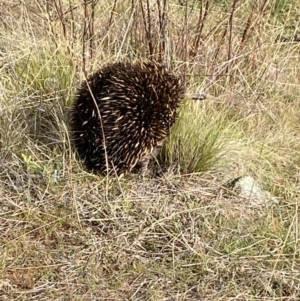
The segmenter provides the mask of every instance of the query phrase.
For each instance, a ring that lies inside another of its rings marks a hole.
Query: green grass
[[[237,2],[233,10],[233,1],[207,1],[207,13],[203,1],[201,22],[199,20],[201,2],[168,1],[167,19],[163,19],[163,1],[149,1],[149,8],[133,1],[99,1],[94,9],[88,3],[86,12],[81,1],[54,1],[28,1],[22,2],[11,0],[1,4],[0,63],[0,300],[196,300],[300,300],[299,268],[300,264],[299,223],[300,159],[299,144],[300,90],[299,43],[290,42],[299,32],[299,6],[294,1],[270,0],[255,6],[251,1]],[[142,180],[138,176],[129,174],[122,179],[101,177],[87,173],[75,157],[68,131],[68,115],[76,89],[85,76],[106,63],[125,58],[147,57],[151,56],[170,61],[176,73],[186,74],[188,93],[204,91],[209,97],[202,101],[186,100],[179,113],[179,118],[154,167],[159,170],[158,175]],[[221,187],[228,180],[245,175],[252,176],[278,200],[264,206],[254,205]],[[166,23],[167,31],[159,27]],[[197,34],[201,31],[199,43]]]
[[[229,113],[224,107],[220,107],[216,115],[214,105],[206,102],[192,102],[189,99],[182,107],[182,110],[177,123],[172,132],[171,136],[165,144],[161,157],[161,161],[167,165],[178,164],[182,173],[203,172],[211,170],[220,164],[223,158],[228,156],[228,152],[230,152],[231,144],[232,140],[236,140],[237,146],[242,138],[239,128],[238,122],[229,119]]]

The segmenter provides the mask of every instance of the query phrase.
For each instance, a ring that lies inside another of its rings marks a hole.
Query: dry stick
[[[44,5],[48,6],[47,5],[47,0],[45,5],[45,3],[41,3],[37,0],[35,1],[35,5],[34,8],[37,8],[39,12],[38,14],[35,10],[36,9],[30,9],[30,7],[28,7],[24,2],[24,4],[28,10],[38,17],[43,20],[46,20],[44,16],[42,16],[42,14],[44,11],[44,7],[45,7]]]
[[[151,17],[151,13],[149,0],[147,0],[147,15],[148,27],[149,37],[149,41],[150,45],[149,43],[150,49],[149,47],[151,57],[154,53],[154,49],[152,41],[152,34]]]
[[[148,10],[148,26],[147,28],[147,23],[144,10],[143,7],[143,2],[144,1],[140,0],[141,11],[142,13],[143,21],[146,34],[146,39],[148,44],[150,56],[151,55],[153,54],[153,46],[151,40],[151,24],[149,24],[149,19],[151,22],[150,13]],[[147,0],[147,5],[149,5],[149,1]]]
[[[109,172],[109,165],[107,151],[107,147],[105,134],[104,129],[103,122],[100,110],[95,97],[94,96],[93,92],[89,84],[88,78],[86,77],[85,76],[85,80],[90,94],[93,100],[93,102],[95,106],[99,120],[101,131],[103,142],[103,147],[105,155],[106,171],[108,175]]]
[[[183,40],[184,50],[183,56],[184,64],[184,72],[183,70],[184,78],[184,83],[186,80],[187,67],[188,57],[188,37],[187,39],[188,33],[188,1],[186,1],[185,4],[185,10],[184,31],[184,42]]]
[[[157,0],[157,4],[159,17],[159,57],[162,62],[163,60],[163,56],[167,55],[166,54],[167,34],[166,30],[167,26],[167,1],[165,0],[163,2],[163,7],[161,7],[161,5],[160,0]]]
[[[84,0],[84,17],[82,42],[82,64],[83,62],[82,70],[86,77],[87,73],[86,66],[86,40],[88,39],[87,35],[88,35],[87,27],[88,9],[88,5],[86,0]]]
[[[214,60],[216,60],[220,51],[223,41],[225,38],[227,34],[227,30],[228,30],[227,26],[226,26],[223,32],[223,34],[220,40],[217,48],[216,49],[215,55],[214,56]]]
[[[57,50],[59,47],[56,36],[55,31],[53,27],[53,20],[51,17],[50,11],[50,7],[47,1],[46,8],[46,12],[48,16],[48,21],[47,19],[49,26],[50,33],[52,36],[52,41],[55,45]],[[60,13],[59,14],[58,7],[55,7],[56,11],[60,17],[59,16],[60,21],[62,16],[63,16],[62,12]],[[67,51],[70,56],[72,52],[72,50],[71,52],[70,47],[68,43],[67,45]],[[71,57],[70,58],[69,60],[71,65],[73,65],[73,61]],[[64,24],[63,22],[62,24]]]
[[[146,21],[145,15],[143,11],[142,1],[141,0],[141,5],[144,21],[144,23],[147,29],[146,33],[147,35],[147,40],[149,47],[149,53],[151,57],[154,53],[154,48],[152,40],[152,31],[151,20],[150,5],[149,0],[147,0],[147,19]]]
[[[107,30],[109,30],[112,24],[113,17],[113,13],[114,14],[117,2],[117,0],[114,0],[114,3],[111,11],[109,20],[107,28]]]
[[[136,10],[135,6],[132,10],[127,26],[123,35],[123,37],[117,54],[116,56],[118,59],[120,55],[121,55],[125,41],[128,39],[128,33],[130,29],[132,29],[133,20]],[[137,0],[136,5],[139,3]]]
[[[95,50],[95,34],[94,30],[95,16],[95,9],[97,2],[97,0],[92,0],[91,7],[91,16],[89,24],[89,30],[90,44],[89,48],[90,52],[90,58],[91,60],[94,56]]]
[[[236,9],[236,5],[238,1],[239,0],[234,0],[232,6],[230,15],[228,23],[229,23],[229,36],[228,47],[228,51],[227,62],[228,62],[225,70],[225,74],[228,74],[230,69],[231,69],[232,47],[232,37],[233,21],[233,17]]]
[[[159,21],[159,46],[158,44],[159,50],[159,58],[162,62],[162,50],[163,52],[162,47],[163,49],[162,40],[162,29],[163,25],[162,14],[160,0],[157,0],[158,13]]]
[[[270,0],[265,0],[262,5],[260,10],[261,10],[262,13],[264,13],[267,7],[267,5],[268,5]]]
[[[56,0],[54,0],[54,3],[57,14],[62,26],[63,31],[63,35],[66,41],[68,41],[67,32],[67,24],[65,16],[66,14],[63,10],[63,5],[61,1],[62,0],[58,0],[58,4],[57,5]],[[73,64],[72,56],[73,50],[72,52],[73,46],[73,41],[71,38],[71,48],[69,43],[67,43],[67,51],[70,56],[70,60],[72,66]],[[73,25],[71,23],[71,35],[72,33],[72,29]],[[74,19],[73,11],[71,11],[71,14]]]
[[[257,23],[257,19],[256,21],[252,21],[253,18],[254,8],[252,8],[250,13],[247,19],[246,25],[244,29],[242,37],[237,53],[238,54],[243,50],[246,44],[247,39],[249,36],[251,31],[253,31],[253,27],[254,29]],[[269,1],[270,0],[265,0],[260,9],[260,11],[263,15],[264,13],[266,8]]]
[[[26,12],[27,11],[38,17],[40,19],[47,21],[47,19],[42,15],[43,11],[41,6],[39,2],[37,1],[35,1],[36,5],[34,8],[25,3],[19,3],[21,4],[26,8]],[[16,4],[16,5],[11,6],[11,10],[12,9],[20,4]],[[40,13],[40,14],[36,12],[36,8],[38,8]],[[30,20],[37,24],[35,19],[32,19]],[[7,23],[4,23],[4,26],[7,26]],[[46,6],[48,6],[48,3],[46,3]],[[1,20],[1,22],[4,22],[4,20]],[[47,8],[48,10],[48,7]],[[51,18],[50,19],[51,21]]]
[[[194,50],[195,54],[198,53],[198,50],[201,39],[202,32],[204,27],[204,23],[208,15],[209,7],[209,0],[207,0],[205,3],[204,14],[203,11],[203,6],[201,2],[201,7],[199,15],[199,17],[196,29],[197,32],[196,37],[194,44]]]
[[[58,4],[57,5],[56,0],[54,0],[54,2],[55,8],[60,20],[62,26],[64,38],[67,39],[67,35],[66,24],[63,11],[63,7],[61,1],[62,0],[58,0]]]
[[[168,24],[168,4],[167,0],[164,0],[163,5],[163,13],[162,17],[163,23],[162,31],[163,43],[163,51],[166,57],[167,62],[167,66],[170,67],[171,63],[171,59],[168,54],[170,54],[169,50],[167,53],[168,41],[168,30],[167,32]]]
[[[59,46],[58,45],[55,32],[53,27],[52,25],[52,21],[59,19],[63,30],[63,35],[66,41],[67,39],[67,23],[65,17],[66,13],[63,10],[63,6],[61,1],[59,0],[58,1],[58,3],[56,3],[56,0],[54,0],[54,4],[56,12],[58,16],[58,18],[51,18],[50,11],[50,5],[47,0],[46,7],[46,11],[48,15],[48,20],[50,23],[50,27],[51,33],[53,37],[53,41],[58,49]],[[69,60],[71,65],[73,65],[73,61],[71,57],[72,53],[71,48],[68,42],[66,45],[67,49],[67,53],[70,55],[70,59]]]
[[[69,6],[70,8],[62,13],[62,15],[66,15],[71,12],[72,12],[73,14],[74,10],[78,10],[76,9],[81,8],[82,5],[81,4],[76,6],[73,6],[70,1],[70,0],[69,1]],[[87,4],[90,4],[92,0],[88,1],[87,0]],[[59,17],[55,18],[54,17],[53,21],[59,19]],[[51,3],[51,0],[50,1]]]
[[[216,60],[220,51],[221,48],[223,44],[223,42],[227,34],[228,30],[228,26],[226,26],[223,32],[223,34],[220,40],[214,56],[214,60]],[[217,77],[222,76],[219,71],[219,74],[217,74],[216,73],[215,78],[219,78]],[[234,4],[236,1],[238,0],[234,0]],[[232,5],[232,6],[233,7],[235,4]],[[232,11],[231,12],[232,14]]]
[[[142,39],[141,32],[139,29],[138,22],[138,14],[136,8],[137,1],[135,0],[131,0],[130,16],[132,16],[132,29],[130,33],[130,40],[134,42],[133,43],[136,47],[138,44]]]
[[[253,28],[253,26],[251,26],[252,22],[250,21],[252,21],[253,13],[253,9],[252,9],[247,19],[245,27],[243,33],[241,41],[239,46],[237,54],[238,53],[240,53],[245,46],[246,45],[246,41],[248,36],[248,33],[251,27]]]
[[[55,37],[55,33],[52,23],[51,19],[50,8],[47,2],[46,8],[46,12],[48,16],[48,21],[50,34],[52,35],[52,40],[54,43],[56,47],[56,49],[58,49],[58,45],[57,41]]]
[[[74,10],[72,7],[71,0],[69,0],[69,9],[71,16],[71,48],[73,51],[74,44],[76,40],[75,28],[74,23],[75,25]]]

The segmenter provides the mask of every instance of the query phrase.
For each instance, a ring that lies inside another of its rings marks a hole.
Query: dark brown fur
[[[169,134],[177,115],[177,110],[184,95],[184,86],[180,79],[168,71],[163,65],[153,62],[139,62],[135,63],[117,63],[108,65],[88,78],[82,85],[75,100],[72,111],[71,122],[72,135],[79,155],[89,170],[100,173],[114,172],[118,174],[129,171],[140,164],[144,173],[152,153],[155,148],[161,147],[162,143]]]

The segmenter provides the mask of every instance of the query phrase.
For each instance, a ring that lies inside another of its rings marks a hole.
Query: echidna
[[[171,73],[164,65],[153,61],[143,62],[139,61],[134,63],[124,62],[109,64],[102,69],[92,75],[84,82],[79,90],[72,109],[71,118],[71,129],[78,154],[89,170],[99,173],[113,172],[119,174],[131,170],[136,167],[141,168],[142,174],[146,172],[148,163],[155,150],[161,147],[164,140],[170,134],[170,130],[175,121],[178,109],[184,96],[184,85],[180,78]]]

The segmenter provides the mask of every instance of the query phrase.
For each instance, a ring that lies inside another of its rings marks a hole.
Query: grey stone
[[[244,176],[232,180],[228,182],[224,186],[232,190],[235,194],[244,199],[248,202],[248,205],[255,206],[267,206],[276,203],[278,203],[278,199],[269,192],[262,189],[258,183],[253,177],[249,176]]]

